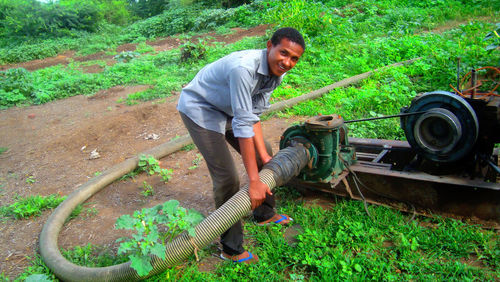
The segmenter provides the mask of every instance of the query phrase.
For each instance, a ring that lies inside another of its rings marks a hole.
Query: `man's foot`
[[[287,225],[294,220],[287,215],[283,214],[275,214],[274,216],[267,220],[262,222],[257,223],[257,225],[262,226],[268,225],[271,224],[276,224]]]
[[[251,253],[247,251],[246,251],[239,255],[234,255],[232,256],[227,254],[221,251],[220,258],[224,260],[229,260],[236,263],[244,263],[248,264],[255,263],[259,261],[258,256]]]

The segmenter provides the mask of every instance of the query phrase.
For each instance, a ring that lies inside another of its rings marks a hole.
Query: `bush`
[[[28,99],[32,98],[34,90],[31,73],[26,70],[22,68],[17,68],[0,72],[0,107],[2,107],[19,104],[27,100]]]
[[[0,18],[5,34],[10,35],[26,36],[30,37],[44,35],[54,35],[58,36],[65,35],[70,35],[72,30],[96,31],[98,26],[102,19],[97,6],[91,2],[87,3],[74,2],[69,5],[63,5],[51,2],[47,3],[42,3],[35,0],[24,0],[17,3],[16,6],[9,6]]]

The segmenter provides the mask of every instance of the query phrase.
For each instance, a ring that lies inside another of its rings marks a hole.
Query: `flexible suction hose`
[[[76,206],[82,203],[96,193],[120,177],[136,168],[138,161],[137,157],[126,161],[106,171],[100,176],[93,179],[72,193],[50,216],[43,228],[40,237],[40,251],[42,258],[46,264],[55,274],[60,279],[66,281],[133,281],[142,279],[131,266],[129,262],[107,267],[95,268],[84,267],[73,264],[63,257],[58,248],[58,236],[64,223]],[[206,246],[250,211],[251,205],[248,193],[248,185],[246,185],[228,201],[195,227],[196,237],[190,237],[185,232],[166,245],[166,256],[165,261],[153,256],[152,261],[153,269],[148,276],[160,273],[165,270],[168,266],[172,266],[188,258],[196,248],[200,249]],[[297,175],[300,171],[309,161],[308,151],[301,145],[280,150],[267,165],[263,168],[259,174],[261,181],[267,184],[272,189],[277,185],[281,185]],[[145,153],[160,158],[178,150],[191,142],[190,138],[183,138],[165,144]]]

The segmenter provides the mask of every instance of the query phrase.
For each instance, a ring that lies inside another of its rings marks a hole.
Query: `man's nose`
[[[283,63],[287,68],[290,68],[292,66],[292,62],[290,58],[289,57],[285,57],[287,58],[284,58]]]

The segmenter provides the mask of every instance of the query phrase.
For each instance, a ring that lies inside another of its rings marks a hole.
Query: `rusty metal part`
[[[358,162],[350,167],[350,173],[345,173],[334,183],[316,183],[304,182],[296,179],[288,184],[295,187],[310,188],[353,199],[360,200],[364,197],[368,203],[387,206],[411,213],[415,207],[415,213],[426,216],[437,214],[458,219],[465,219],[474,223],[482,224],[484,227],[500,229],[500,185],[493,176],[488,182],[478,177],[474,179],[456,174],[442,175],[432,175],[419,171],[412,170],[412,162],[415,158],[415,154],[407,142],[387,140],[350,138],[350,144],[355,146]],[[362,183],[359,187],[363,195],[359,194],[357,190],[351,187],[356,187],[353,178],[355,174]],[[497,149],[493,157],[498,158],[498,151]],[[494,161],[498,164],[498,159]]]

